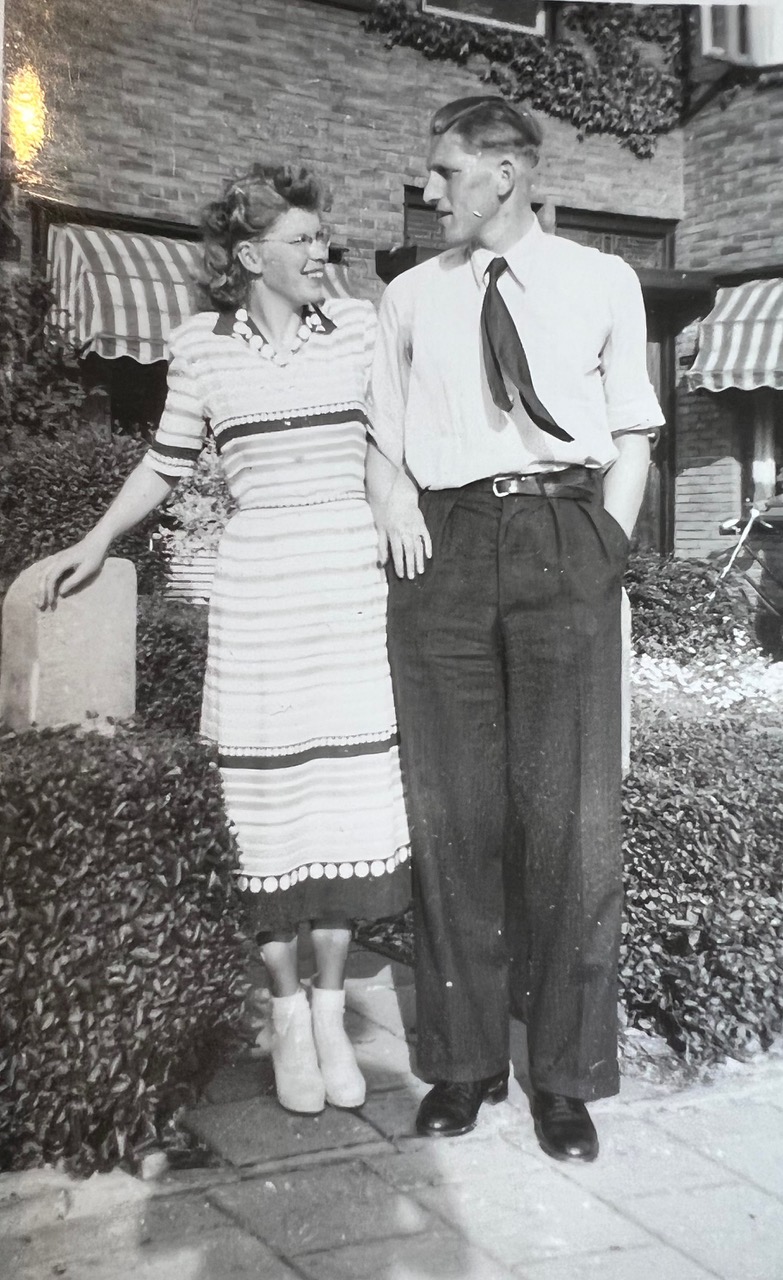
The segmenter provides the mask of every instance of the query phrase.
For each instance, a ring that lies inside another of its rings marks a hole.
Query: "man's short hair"
[[[453,130],[467,149],[478,150],[509,148],[529,153],[536,161],[543,134],[538,121],[527,109],[514,106],[504,98],[497,96],[475,96],[456,100],[439,109],[432,118],[430,126],[431,135],[437,137]]]

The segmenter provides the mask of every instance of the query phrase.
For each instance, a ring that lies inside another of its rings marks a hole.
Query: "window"
[[[673,239],[673,223],[637,217],[630,215],[616,215],[558,207],[556,217],[557,234],[600,251],[618,255],[635,269],[668,267],[672,265]]]
[[[424,202],[422,189],[414,186],[405,186],[404,191],[404,243],[432,250],[438,253],[443,251],[444,245],[442,230],[433,207]]]
[[[546,28],[545,4],[538,0],[449,0],[445,3],[432,3],[428,0],[422,0],[422,12],[477,23],[507,30],[521,31],[537,35],[544,35]]]
[[[701,16],[702,30],[702,50],[705,56],[721,59],[737,63],[748,63],[752,62],[749,15],[749,6],[745,4],[731,5],[708,4],[703,7]]]
[[[410,185],[404,187],[404,245],[415,246],[424,252],[417,259],[443,252],[446,247],[441,227],[434,207],[424,202],[422,188]],[[537,212],[541,208],[541,204],[533,202],[533,209]]]

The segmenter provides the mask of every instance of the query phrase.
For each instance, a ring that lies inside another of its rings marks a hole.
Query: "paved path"
[[[457,1139],[426,1142],[410,1133],[416,1104],[426,1087],[411,1073],[405,1027],[411,1030],[412,996],[409,971],[359,951],[351,959],[349,1026],[371,1089],[360,1114],[327,1109],[318,1119],[299,1119],[283,1112],[274,1101],[268,1059],[264,1056],[223,1069],[189,1119],[190,1127],[220,1156],[214,1167],[142,1181],[117,1173],[76,1184],[54,1170],[0,1176],[0,1280],[237,1280],[716,1280],[781,1280],[783,1276],[783,1065],[780,1060],[724,1073],[717,1084],[672,1093],[661,1087],[626,1081],[620,1098],[594,1106],[603,1152],[592,1166],[561,1164],[548,1159],[536,1145],[525,1095],[516,1083],[506,1104],[482,1110],[476,1132]]]

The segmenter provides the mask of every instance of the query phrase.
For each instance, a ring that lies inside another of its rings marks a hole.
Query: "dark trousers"
[[[603,507],[599,481],[578,486],[568,497],[495,496],[487,486],[423,492],[420,503],[433,540],[433,557],[424,574],[409,582],[390,574],[389,643],[402,743],[402,762],[412,830],[419,1070],[426,1080],[472,1080],[499,1072],[509,1064],[509,1013],[526,1021],[532,1086],[588,1100],[617,1093],[616,1030],[617,972],[622,895],[620,821],[621,578],[629,540]]]

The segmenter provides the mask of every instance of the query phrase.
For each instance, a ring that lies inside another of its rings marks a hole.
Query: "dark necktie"
[[[489,281],[484,298],[481,315],[481,334],[485,369],[493,400],[499,408],[509,411],[513,405],[503,378],[504,372],[518,389],[523,407],[537,427],[563,441],[572,441],[573,437],[556,423],[535,392],[526,355],[512,318],[496,284],[500,276],[508,267],[504,257],[495,257],[488,268]]]

